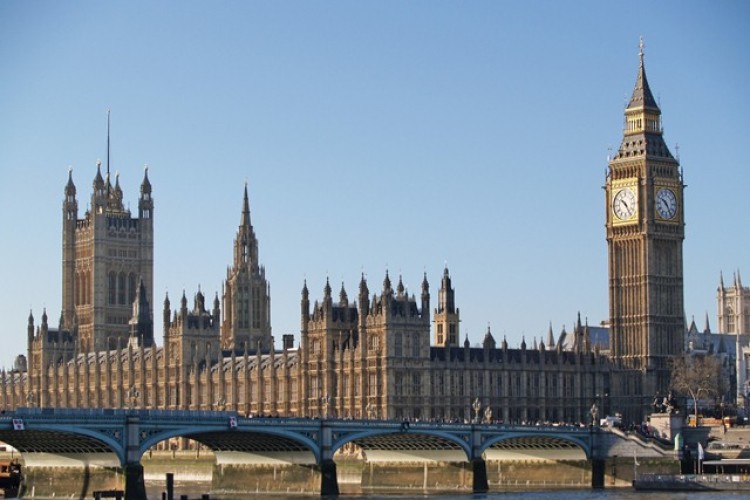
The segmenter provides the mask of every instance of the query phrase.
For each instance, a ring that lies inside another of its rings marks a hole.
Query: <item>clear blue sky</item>
[[[0,209],[3,215],[0,269],[0,336],[5,347],[0,366],[10,367],[15,354],[26,353],[25,326],[30,307],[39,321],[44,306],[56,325],[61,303],[61,207],[68,169],[72,165],[82,213],[90,196],[96,160],[106,158],[106,111],[112,109],[111,169],[120,172],[126,202],[135,210],[144,164],[148,164],[155,202],[155,317],[158,326],[163,294],[192,296],[199,286],[210,297],[219,290],[232,256],[232,242],[239,222],[243,184],[248,180],[252,217],[271,288],[273,334],[299,333],[299,293],[306,278],[313,299],[320,299],[328,275],[336,292],[343,280],[353,298],[361,272],[366,272],[372,292],[380,289],[386,268],[415,294],[426,271],[435,303],[444,262],[450,267],[464,331],[472,343],[480,341],[489,323],[497,339],[506,334],[511,347],[566,325],[570,329],[578,311],[594,325],[608,318],[604,185],[608,148],[618,148],[622,135],[623,111],[636,79],[639,36],[644,36],[648,79],[662,109],[665,138],[674,153],[677,142],[686,180],[685,300],[687,320],[694,315],[701,326],[707,311],[716,330],[716,288],[721,270],[727,280],[738,267],[750,282],[748,214],[750,106],[750,3],[738,0],[711,2],[243,2],[0,2]]]

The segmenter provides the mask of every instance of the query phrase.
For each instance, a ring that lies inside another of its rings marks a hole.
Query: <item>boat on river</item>
[[[633,482],[634,489],[642,491],[750,491],[750,476],[746,474],[640,474]]]
[[[18,493],[22,477],[22,471],[20,462],[16,459],[10,460],[0,460],[0,492],[2,492],[4,498],[15,497]]]

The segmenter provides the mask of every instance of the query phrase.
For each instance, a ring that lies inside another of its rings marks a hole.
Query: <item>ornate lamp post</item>
[[[29,391],[31,392],[28,392],[26,397],[27,407],[29,408],[33,408],[35,403],[35,395],[33,391]]]
[[[484,420],[487,424],[491,423],[492,419],[492,411],[490,407],[491,406],[487,406],[484,411]]]
[[[328,407],[330,403],[330,396],[322,396],[320,401],[321,403],[322,412],[322,416],[324,419],[328,417]]]
[[[134,385],[129,388],[127,395],[129,407],[132,411],[137,405],[140,394],[135,385]]]
[[[592,419],[592,427],[593,427],[597,426],[597,422],[598,408],[595,402],[591,407],[590,412]]]
[[[481,409],[481,404],[478,397],[473,401],[472,407],[475,413],[475,422],[479,422],[479,412]]]

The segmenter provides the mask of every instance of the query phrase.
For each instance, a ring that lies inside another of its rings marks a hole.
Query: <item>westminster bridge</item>
[[[605,460],[611,456],[667,457],[671,453],[659,445],[616,430],[589,426],[508,425],[489,423],[454,423],[372,420],[244,417],[235,412],[162,410],[21,408],[0,415],[0,440],[16,449],[22,455],[25,469],[36,467],[101,467],[119,471],[124,478],[125,499],[146,498],[141,458],[158,443],[175,438],[191,439],[207,447],[215,454],[217,463],[276,464],[294,464],[316,467],[320,474],[320,491],[322,495],[337,495],[339,491],[334,454],[348,443],[356,444],[368,458],[404,456],[413,461],[426,460],[467,463],[471,471],[473,492],[488,491],[486,462],[493,454],[532,449],[553,459],[562,452],[574,450],[591,463],[591,487],[604,487]]]

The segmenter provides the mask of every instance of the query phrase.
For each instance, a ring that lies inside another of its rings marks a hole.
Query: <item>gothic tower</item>
[[[460,338],[459,330],[460,312],[455,306],[455,292],[451,283],[451,279],[446,265],[441,282],[441,286],[438,293],[438,306],[434,312],[434,321],[435,325],[434,338],[434,345],[441,347],[458,346]]]
[[[266,280],[264,267],[259,265],[258,252],[258,244],[251,221],[249,207],[247,185],[245,185],[241,220],[234,243],[234,251],[233,264],[228,270],[223,292],[223,303],[224,317],[221,330],[222,345],[223,349],[237,349],[254,351],[259,348],[264,352],[273,348],[270,320],[270,296],[269,287]]]
[[[739,270],[734,273],[733,285],[726,287],[724,286],[723,276],[720,276],[720,282],[717,292],[718,320],[719,333],[725,333],[750,334],[750,287],[744,287],[742,284]]]
[[[640,64],[632,97],[625,111],[625,130],[620,148],[610,161],[606,184],[606,238],[608,243],[611,355],[616,365],[624,370],[619,386],[613,388],[613,405],[632,410],[632,416],[641,411],[655,393],[668,391],[669,385],[669,359],[682,351],[684,329],[682,244],[684,237],[683,183],[678,161],[673,157],[664,141],[659,108],[648,85],[644,64],[643,45],[641,41]]]
[[[118,174],[113,186],[108,175],[103,179],[101,172],[101,162],[98,162],[89,209],[85,213],[83,219],[79,219],[75,185],[70,171],[63,204],[63,290],[61,328],[76,334],[80,350],[104,350],[127,344],[133,303],[138,291],[139,280],[143,280],[147,302],[152,304],[153,282],[153,203],[147,169],[140,190],[139,217],[132,217],[130,210],[125,208]],[[147,347],[154,342],[152,337],[143,339]]]

